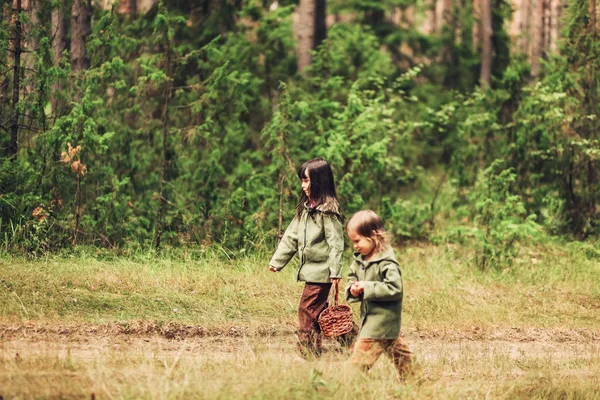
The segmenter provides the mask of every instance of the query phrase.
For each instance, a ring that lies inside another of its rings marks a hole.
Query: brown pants
[[[326,308],[329,293],[332,283],[306,283],[301,297],[298,311],[299,325],[298,337],[299,341],[298,347],[303,356],[314,355],[318,356],[321,352],[321,345],[322,341],[321,332],[318,322],[318,317],[322,311]]]
[[[366,371],[370,369],[384,351],[392,360],[401,378],[405,377],[412,372],[415,365],[415,355],[409,348],[400,338],[394,339],[369,339],[359,338],[356,342],[351,359],[351,363]]]

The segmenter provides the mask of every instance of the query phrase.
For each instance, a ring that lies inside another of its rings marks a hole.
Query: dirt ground
[[[0,325],[0,350],[4,357],[11,355],[32,356],[51,353],[59,356],[68,354],[79,359],[92,359],[102,352],[109,350],[135,352],[146,354],[158,352],[192,357],[202,354],[213,359],[226,359],[234,357],[242,348],[254,351],[272,351],[280,353],[282,357],[296,358],[294,326],[266,326],[255,328],[233,326],[216,329],[207,329],[173,323],[161,326],[140,323],[136,324],[115,324],[98,326],[38,325]],[[409,330],[403,335],[421,360],[433,362],[440,357],[451,358],[459,357],[460,353],[466,349],[485,352],[501,353],[508,357],[516,359],[526,354],[530,357],[551,357],[555,360],[585,354],[600,354],[600,332],[586,329],[542,329],[502,328],[486,329],[472,327],[461,331],[451,330]],[[326,339],[325,345],[330,357],[340,358],[345,357],[337,342]]]
[[[295,398],[306,398],[310,393],[301,390],[321,390],[315,370],[323,372],[345,370],[349,354],[334,340],[325,340],[326,351],[319,362],[305,361],[297,354],[295,327],[286,325],[253,327],[232,326],[210,329],[173,323],[159,326],[147,323],[102,325],[52,325],[28,324],[0,325],[0,398],[28,399],[135,398],[290,398],[286,390],[295,389]],[[546,398],[555,392],[563,398],[600,398],[597,390],[600,332],[584,329],[538,329],[469,327],[462,330],[406,330],[405,337],[423,367],[418,386],[412,386],[413,398],[531,398],[536,392],[539,398]],[[379,385],[394,374],[390,363],[378,362],[373,371],[379,377],[349,388],[342,397],[350,398],[367,390],[366,398],[396,398],[395,386]],[[328,378],[332,393],[321,398],[335,397],[341,381]],[[269,377],[276,371],[293,371],[278,377],[285,382],[273,383]],[[505,390],[513,390],[509,396],[504,395]]]

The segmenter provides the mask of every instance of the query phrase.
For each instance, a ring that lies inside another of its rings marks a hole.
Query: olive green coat
[[[297,277],[299,281],[318,283],[325,283],[330,282],[330,278],[340,278],[342,267],[342,255],[344,247],[344,235],[339,213],[336,205],[331,206],[321,205],[311,212],[306,205],[299,219],[295,217],[288,227],[275,253],[269,264],[279,270],[283,269],[296,253],[300,260]]]
[[[346,301],[355,302],[361,301],[361,324],[359,338],[382,339],[393,339],[398,337],[400,332],[403,290],[402,278],[400,268],[393,251],[389,246],[373,256],[370,261],[366,262],[360,253],[355,253],[355,259],[351,265],[348,280],[348,284],[345,291]],[[364,292],[356,298],[350,292],[350,287],[356,281],[364,281]]]

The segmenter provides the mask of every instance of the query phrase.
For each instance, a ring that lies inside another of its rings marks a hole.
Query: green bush
[[[473,192],[476,214],[475,220],[477,227],[475,234],[477,252],[476,257],[476,264],[483,270],[490,268],[498,269],[507,266],[511,266],[519,251],[519,243],[526,240],[530,242],[539,239],[541,233],[539,225],[535,222],[536,216],[533,214],[527,215],[524,205],[520,196],[515,194],[513,187],[516,181],[516,175],[511,168],[503,169],[504,164],[503,160],[495,160],[483,173]]]

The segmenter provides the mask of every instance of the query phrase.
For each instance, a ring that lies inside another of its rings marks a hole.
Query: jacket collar
[[[339,216],[340,214],[338,201],[335,199],[331,198],[331,200],[321,204],[314,208],[315,210],[326,213],[331,213],[335,214]],[[309,203],[307,200],[303,205],[305,210],[308,211],[310,210]]]
[[[360,264],[366,266],[386,260],[387,261],[391,261],[397,264],[397,261],[393,249],[389,246],[385,246],[382,250],[375,254],[369,261],[365,261],[363,255],[359,252],[355,252],[354,255],[355,260]]]

